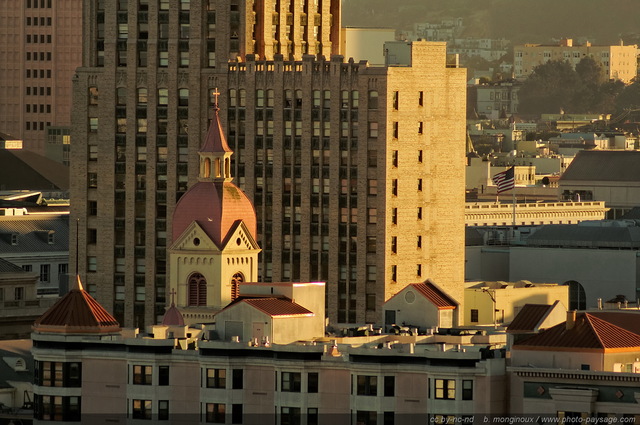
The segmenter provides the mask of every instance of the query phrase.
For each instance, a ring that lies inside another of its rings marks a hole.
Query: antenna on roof
[[[79,218],[77,218],[76,221],[76,262],[75,266],[76,266],[75,274],[79,276],[79,265],[78,267],[79,259]]]

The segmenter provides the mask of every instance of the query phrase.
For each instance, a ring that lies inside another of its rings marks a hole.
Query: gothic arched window
[[[232,284],[231,293],[231,299],[232,301],[236,299],[239,295],[239,284],[244,282],[244,277],[242,273],[238,272],[233,275],[233,276],[231,280],[231,286]]]
[[[188,280],[188,306],[206,306],[206,285],[207,285],[205,277],[199,273],[193,273]]]

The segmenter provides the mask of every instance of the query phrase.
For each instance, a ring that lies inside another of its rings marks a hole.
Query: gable
[[[197,222],[193,221],[170,247],[170,251],[212,251],[219,252],[220,250]]]
[[[256,250],[260,251],[260,248],[244,222],[245,221],[238,220],[234,225],[229,233],[227,238],[223,241],[223,245],[221,251],[226,252],[244,251],[251,250]]]

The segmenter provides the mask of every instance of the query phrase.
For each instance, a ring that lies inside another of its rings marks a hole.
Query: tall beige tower
[[[82,0],[4,0],[0,9],[0,93],[0,131],[24,141],[24,148],[45,155],[46,129],[51,126],[69,126],[71,121],[71,81],[77,67],[81,65],[82,29]]]
[[[169,249],[169,286],[171,294],[177,294],[176,305],[187,324],[213,320],[213,315],[238,296],[238,284],[245,282],[256,282],[258,278],[258,254],[260,250],[256,242],[256,216],[252,203],[242,191],[232,182],[230,162],[232,152],[227,143],[221,126],[216,105],[213,118],[203,146],[199,151],[200,163],[198,180],[179,200],[174,211],[172,225],[173,243]]]
[[[258,266],[258,281],[327,281],[327,309],[331,323],[380,323],[381,304],[404,285],[430,278],[460,301],[464,262],[464,207],[465,72],[447,59],[444,43],[421,42],[405,45],[409,60],[401,66],[372,66],[335,55],[339,45],[339,2],[326,0],[259,1],[217,0],[127,1],[105,0],[85,5],[84,62],[74,81],[74,140],[81,140],[72,151],[72,173],[86,178],[72,180],[72,216],[79,218],[80,273],[86,276],[87,288],[125,326],[148,324],[161,318],[168,303],[167,247],[177,241],[173,221],[175,205],[198,180],[203,158],[198,152],[207,131],[215,88],[220,89],[220,115],[231,151],[230,174],[253,202],[257,217],[257,242],[262,249]]]

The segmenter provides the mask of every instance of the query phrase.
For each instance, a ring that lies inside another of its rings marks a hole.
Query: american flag
[[[492,177],[493,182],[497,187],[497,193],[501,193],[515,188],[515,165],[507,170],[496,174]]]

